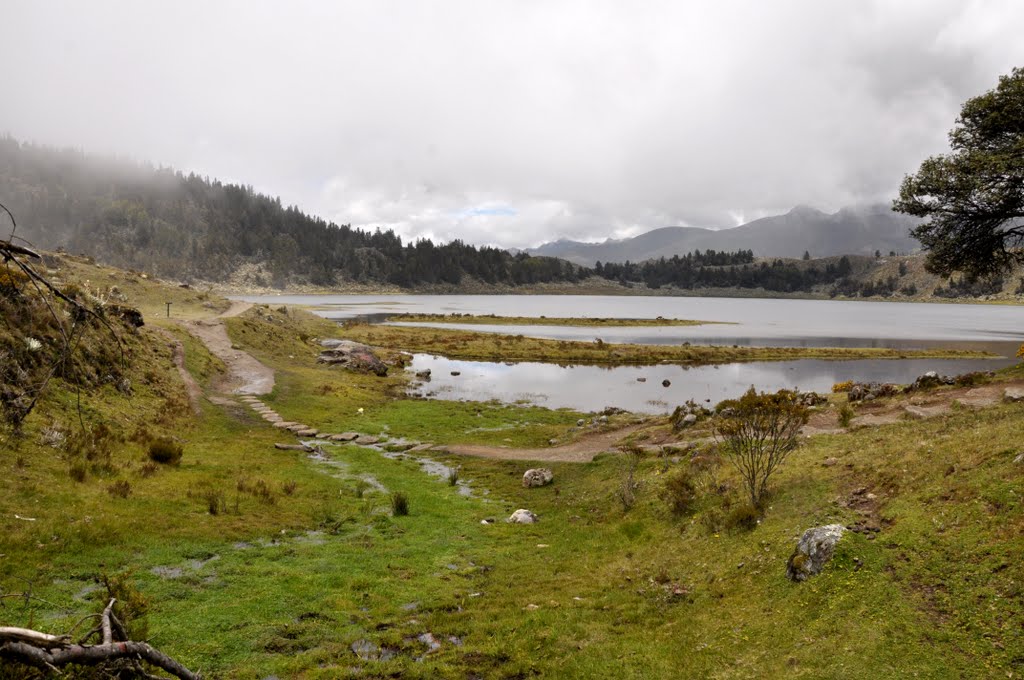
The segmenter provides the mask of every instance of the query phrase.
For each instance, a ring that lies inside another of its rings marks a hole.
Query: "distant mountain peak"
[[[563,240],[531,249],[531,253],[564,258],[580,264],[593,265],[595,261],[610,262],[637,262],[707,249],[722,251],[751,250],[759,257],[799,257],[806,251],[817,257],[848,254],[871,254],[877,250],[910,252],[918,249],[920,245],[907,234],[914,219],[895,213],[885,203],[848,207],[831,214],[807,205],[797,205],[787,213],[762,218],[731,229],[712,230],[690,227],[668,227],[655,229],[635,237],[596,244]]]
[[[799,217],[811,217],[815,218],[827,215],[827,213],[805,204],[797,204],[786,214]]]

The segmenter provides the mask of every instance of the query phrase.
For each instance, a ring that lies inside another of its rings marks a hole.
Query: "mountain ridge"
[[[799,257],[806,251],[816,258],[847,254],[871,254],[875,252],[911,252],[919,249],[919,244],[909,236],[909,230],[916,222],[915,218],[896,213],[883,204],[843,207],[831,214],[806,205],[797,205],[787,213],[760,218],[736,227],[718,230],[696,227],[669,226],[657,228],[631,238],[591,243],[562,239],[526,250],[529,254],[562,258],[581,265],[592,266],[597,262],[638,262],[708,249],[719,251],[752,250],[758,257]]]

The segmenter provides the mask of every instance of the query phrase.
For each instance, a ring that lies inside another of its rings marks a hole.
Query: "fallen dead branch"
[[[191,671],[175,660],[144,642],[128,640],[124,627],[112,610],[116,600],[111,599],[100,616],[100,624],[89,633],[78,644],[72,643],[69,635],[57,636],[28,629],[12,627],[0,627],[0,658],[17,662],[37,668],[53,671],[70,664],[89,665],[110,665],[119,664],[135,671],[140,677],[158,677],[147,673],[140,664],[145,662],[183,680],[200,680],[201,675]],[[99,637],[99,644],[88,645],[84,643],[94,636]]]

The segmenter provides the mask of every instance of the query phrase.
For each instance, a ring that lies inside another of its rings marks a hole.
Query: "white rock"
[[[553,480],[553,474],[552,470],[545,468],[528,469],[523,475],[522,485],[527,488],[541,487],[551,483]]]
[[[526,509],[518,509],[508,518],[507,523],[531,524],[537,522],[539,518],[534,513]]]

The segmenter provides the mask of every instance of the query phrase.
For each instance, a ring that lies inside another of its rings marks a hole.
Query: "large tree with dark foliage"
[[[1015,68],[1011,74],[1001,77],[996,88],[965,103],[950,135],[952,153],[927,158],[916,173],[904,178],[894,210],[927,219],[910,233],[928,250],[927,268],[934,273],[948,275],[958,270],[972,279],[997,274],[1024,260],[1024,102],[1024,68]]]

